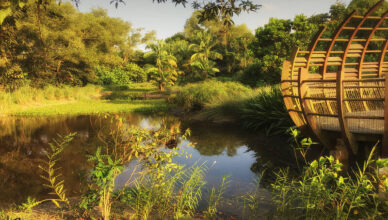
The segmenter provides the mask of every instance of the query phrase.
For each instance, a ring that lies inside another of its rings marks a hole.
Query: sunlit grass
[[[27,107],[21,106],[14,106],[8,111],[8,115],[29,115],[34,116],[57,115],[79,115],[88,114],[111,113],[118,113],[141,112],[155,112],[166,111],[169,107],[165,100],[161,99],[156,99],[154,100],[144,100],[122,101],[100,100],[85,100],[66,103],[58,104],[58,102],[48,103],[46,104],[48,105]]]
[[[163,99],[146,99],[155,92],[156,87],[149,83],[143,83],[138,85],[131,85],[126,88],[108,88],[104,89],[100,86],[90,85],[83,87],[76,87],[64,86],[60,87],[48,86],[43,89],[39,89],[28,87],[21,88],[11,93],[5,92],[0,92],[0,115],[22,115],[37,116],[60,115],[76,115],[89,114],[112,113],[147,112],[158,112],[168,110],[169,106]]]

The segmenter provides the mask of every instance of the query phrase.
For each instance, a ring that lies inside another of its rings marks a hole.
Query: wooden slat
[[[347,49],[350,50],[363,50],[364,49],[364,45],[360,44],[350,44],[349,48]]]

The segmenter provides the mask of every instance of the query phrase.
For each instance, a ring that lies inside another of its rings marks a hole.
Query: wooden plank
[[[350,50],[363,50],[364,49],[364,45],[360,44],[350,44],[349,48],[347,49]]]

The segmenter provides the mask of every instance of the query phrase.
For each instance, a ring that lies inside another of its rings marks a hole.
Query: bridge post
[[[382,147],[381,156],[385,158],[388,158],[388,77],[386,73],[385,80],[385,94],[384,113],[384,127],[383,142]]]

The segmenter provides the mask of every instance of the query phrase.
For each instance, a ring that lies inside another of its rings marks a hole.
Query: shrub
[[[95,69],[96,72],[98,77],[98,83],[101,85],[125,86],[127,86],[133,82],[143,82],[147,81],[147,75],[145,71],[135,63],[129,63],[123,68],[116,68],[110,69],[106,67],[98,66]]]
[[[130,78],[126,71],[116,68],[111,70],[105,67],[96,67],[96,71],[98,78],[98,83],[101,85],[105,85],[124,86],[130,84],[131,82]]]
[[[276,72],[272,72],[264,71],[263,68],[263,64],[259,63],[255,63],[250,65],[244,70],[240,79],[241,82],[252,87],[256,87],[266,85],[272,85],[280,82],[280,75]]]
[[[257,131],[263,129],[269,134],[275,134],[284,133],[293,123],[285,107],[279,86],[274,86],[272,87],[263,87],[246,93],[242,93],[240,96],[234,97],[232,96],[216,100],[213,99],[213,103],[206,105],[206,108],[203,114],[207,119],[218,120],[227,119],[235,121],[241,124],[245,128]]]
[[[235,82],[220,82],[216,80],[210,80],[194,84],[188,84],[182,87],[175,87],[172,92],[175,93],[175,97],[173,97],[169,100],[175,104],[182,107],[187,111],[200,110],[204,108],[206,104],[214,102],[219,102],[219,100],[232,98],[233,97],[239,98],[244,94],[250,93],[251,89],[239,83]]]
[[[262,89],[256,97],[249,99],[241,106],[240,119],[245,127],[247,128],[256,130],[264,128],[268,133],[284,133],[293,123],[284,104],[283,98],[280,90],[279,86],[273,86]]]
[[[147,80],[147,75],[143,68],[134,63],[129,63],[123,68],[127,73],[129,75],[129,79],[134,82],[146,82]]]

